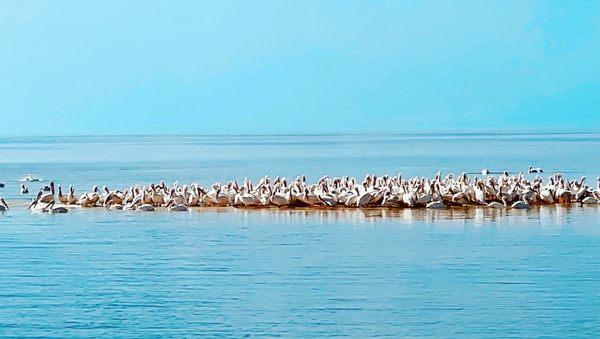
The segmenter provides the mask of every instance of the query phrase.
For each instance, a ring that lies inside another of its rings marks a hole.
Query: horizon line
[[[460,135],[495,134],[559,134],[582,133],[587,134],[600,133],[600,127],[593,128],[589,127],[585,128],[519,128],[459,129],[422,130],[418,129],[399,131],[345,132],[311,132],[285,133],[256,133],[234,132],[202,133],[129,133],[125,134],[117,133],[113,134],[109,133],[102,134],[90,133],[68,134],[44,134],[40,133],[26,134],[3,134],[0,139],[10,138],[31,137],[149,137],[153,136],[166,137],[265,137],[273,136],[274,137],[297,136],[334,136],[387,135],[391,136],[408,135],[428,135],[432,134],[451,135],[456,134]]]

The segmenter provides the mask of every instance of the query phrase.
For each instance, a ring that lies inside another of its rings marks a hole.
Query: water
[[[32,214],[18,207],[0,216],[0,336],[175,336],[192,335],[255,336],[278,335],[289,337],[340,335],[363,337],[380,335],[450,337],[463,336],[597,336],[600,329],[600,210],[599,206],[554,206],[523,211],[501,211],[475,208],[440,211],[416,210],[349,210],[339,211],[214,209],[181,213],[82,210],[63,215]],[[600,134],[579,132],[551,134],[430,134],[367,136],[109,137],[0,138],[0,181],[7,184],[0,194],[15,203],[25,202],[18,193],[18,178],[30,173],[81,189],[100,183],[114,187],[164,179],[203,183],[234,178],[305,174],[314,179],[324,174],[361,176],[368,172],[382,174],[431,175],[438,169],[448,172],[479,171],[482,167],[520,172],[530,164],[574,176],[586,175],[591,184],[600,172]]]

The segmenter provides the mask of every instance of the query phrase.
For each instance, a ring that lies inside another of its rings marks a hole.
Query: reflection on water
[[[570,215],[582,215],[592,220],[598,219],[600,215],[600,206],[572,204],[567,206],[562,205],[534,206],[528,210],[510,209],[494,209],[481,206],[461,207],[442,209],[414,209],[406,208],[402,209],[372,208],[361,209],[347,208],[336,208],[332,209],[320,208],[304,208],[282,209],[273,208],[255,209],[244,209],[228,208],[218,209],[222,213],[232,212],[247,216],[251,214],[260,216],[261,219],[287,223],[292,222],[304,222],[308,219],[319,220],[324,223],[365,224],[383,221],[406,223],[423,222],[430,223],[452,220],[457,222],[461,221],[465,224],[476,224],[511,222],[522,220],[536,220],[545,225],[562,225],[570,222]],[[202,212],[202,208],[197,210]]]

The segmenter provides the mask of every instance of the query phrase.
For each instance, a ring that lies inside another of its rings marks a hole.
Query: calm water
[[[80,210],[64,215],[31,214],[19,207],[0,216],[0,336],[105,336],[194,335],[253,336],[280,335],[288,337],[343,335],[362,337],[379,335],[402,336],[597,336],[600,331],[600,207],[557,207],[520,211],[496,211],[472,208],[443,211],[410,210],[312,211],[301,210],[273,211],[214,210],[179,213],[145,213]],[[161,180],[208,183],[233,178],[305,174],[314,179],[324,174],[362,176],[368,172],[381,174],[430,175],[439,169],[447,172],[478,171],[483,167],[498,170],[521,171],[530,164],[574,176],[586,175],[592,183],[600,172],[600,133],[547,134],[453,134],[433,135],[237,137],[180,137],[0,138],[0,181],[8,184],[0,193],[11,202],[21,203],[17,179],[29,173],[88,190],[94,184],[117,186]]]

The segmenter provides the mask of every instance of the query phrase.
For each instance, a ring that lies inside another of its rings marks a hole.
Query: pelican
[[[61,204],[68,204],[69,202],[68,196],[67,195],[63,195],[61,186],[59,184],[58,189],[58,199]]]
[[[495,201],[488,203],[487,206],[489,208],[497,209],[501,208],[505,208],[506,206],[502,203]]]
[[[359,194],[356,200],[356,207],[365,207],[369,206],[373,201],[374,203],[375,197],[374,192],[370,191],[366,191],[365,193]]]
[[[180,205],[176,205],[168,207],[168,210],[171,211],[188,211],[188,209],[185,205],[181,204]]]
[[[485,176],[486,176],[490,174],[490,172],[487,168],[483,168],[485,169],[482,169],[481,174]]]
[[[159,206],[165,203],[165,200],[164,195],[158,192],[157,193],[157,188],[153,185],[151,185],[150,188],[150,198],[153,205],[158,206]]]
[[[272,196],[270,198],[270,203],[271,203],[279,207],[288,206],[290,205],[291,197],[291,190],[290,192],[289,189],[287,193],[282,192],[278,190],[278,191],[274,192]]]
[[[68,203],[72,205],[76,204],[78,200],[76,196],[75,195],[75,191],[73,186],[69,186],[69,193],[67,197],[68,199]]]
[[[528,173],[543,173],[543,172],[542,168],[534,168],[530,165],[528,168]]]
[[[101,196],[99,190],[97,186],[94,186],[92,192],[89,193],[85,193],[80,196],[78,202],[82,207],[94,207],[99,200]],[[71,201],[71,198],[69,198],[69,201]]]
[[[120,203],[118,203],[114,200],[110,200],[107,202],[105,202],[105,205],[106,209],[111,210],[123,210],[124,205],[123,205]]]
[[[24,195],[29,193],[28,187],[24,184],[21,184],[20,187],[20,191],[21,195]]]
[[[242,188],[242,190],[238,194],[236,199],[244,206],[247,207],[256,206],[261,204],[261,202],[258,196],[252,193],[252,188],[250,182],[249,182],[245,180],[245,184]]]
[[[400,196],[396,194],[392,194],[390,191],[386,191],[384,194],[383,200],[382,201],[381,206],[388,207],[399,207],[402,201],[401,200]]]
[[[39,191],[28,207],[28,210],[46,212],[45,207],[42,202],[41,199],[43,195],[43,191]],[[50,203],[54,200],[51,200],[51,201],[47,203]]]
[[[447,207],[442,201],[430,201],[426,206],[426,208],[433,209],[443,209]]]
[[[41,180],[41,178],[38,178],[31,175],[33,174],[28,174],[27,176],[19,180],[22,182],[37,182]]]
[[[137,209],[141,211],[154,211],[155,209],[153,205],[149,204],[141,204]]]
[[[3,199],[5,198],[0,198],[0,212],[3,212],[9,210],[9,206],[5,200]]]
[[[511,208],[516,209],[528,209],[530,208],[530,204],[529,203],[525,197],[523,197],[523,199],[516,202],[511,205]]]
[[[54,203],[54,200],[50,202],[41,210],[44,212],[50,213],[52,214],[63,213],[67,213],[68,211],[68,209],[64,207],[60,206],[58,207],[54,207],[55,201]]]
[[[93,206],[91,198],[88,194],[89,193],[85,193],[81,195],[78,200],[78,204],[82,206],[83,207],[91,207]]]
[[[582,203],[583,204],[598,204],[600,201],[600,200],[594,197],[590,196],[589,196],[585,198],[581,201]]]
[[[54,197],[55,191],[54,182],[52,181],[50,181],[48,188],[49,193],[43,194],[40,198],[40,202],[43,203],[48,203],[52,201],[54,201]],[[43,190],[46,191],[46,189]]]

